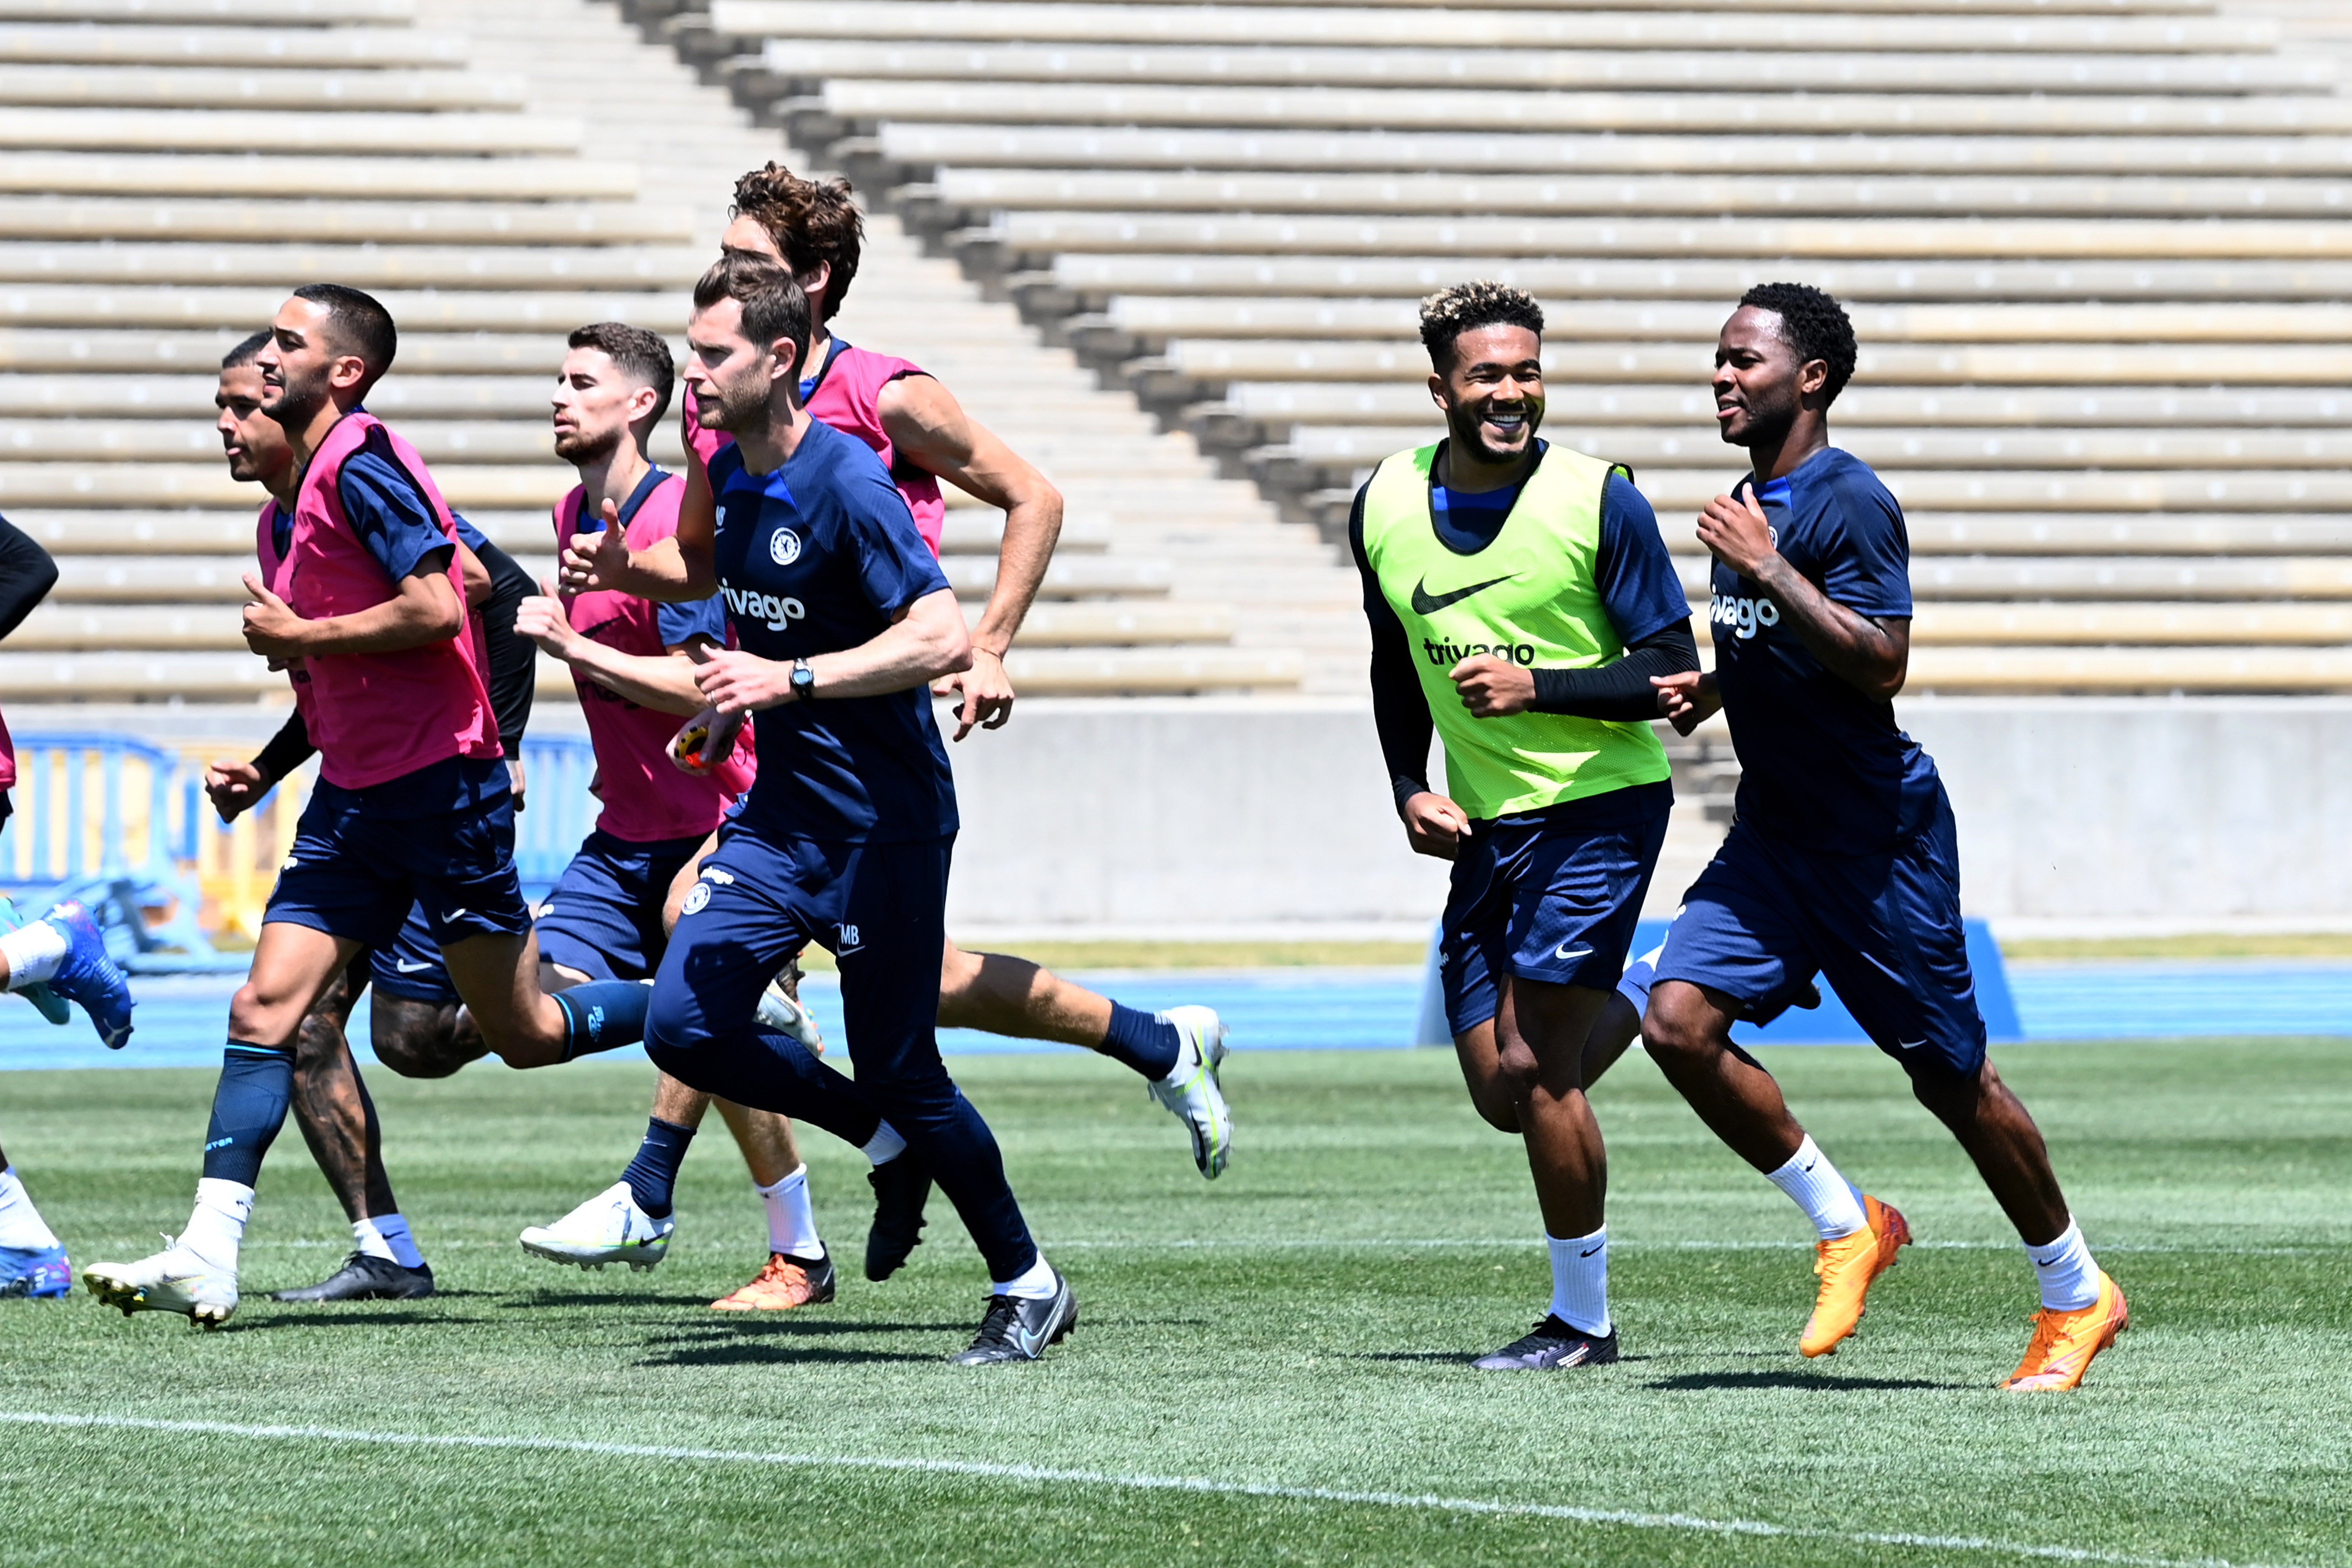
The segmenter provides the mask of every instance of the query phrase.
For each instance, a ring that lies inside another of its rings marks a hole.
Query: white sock
[[[0,1167],[0,1247],[41,1251],[58,1247],[59,1241],[43,1220],[12,1166]]]
[[[908,1147],[906,1140],[886,1121],[878,1123],[877,1133],[860,1149],[871,1163],[877,1166],[899,1156]]]
[[[38,920],[0,935],[0,957],[5,960],[10,971],[5,988],[13,992],[52,978],[69,951],[65,934],[45,920]]]
[[[772,1186],[754,1185],[767,1210],[770,1252],[785,1254],[807,1261],[822,1256],[824,1249],[817,1231],[808,1191],[807,1172],[804,1163]]]
[[[1031,1268],[1013,1280],[992,1282],[991,1289],[993,1295],[1041,1300],[1052,1297],[1056,1290],[1055,1275],[1040,1251]]]
[[[1573,1238],[1546,1237],[1551,1262],[1554,1288],[1550,1312],[1572,1327],[1594,1336],[1606,1337],[1612,1329],[1607,1303],[1607,1234],[1605,1226],[1588,1236]]]
[[[2042,1305],[2052,1310],[2073,1311],[2089,1308],[2096,1302],[2099,1291],[2099,1271],[2078,1226],[2070,1217],[2066,1231],[2046,1246],[2025,1247],[2038,1278]]]
[[[424,1261],[404,1217],[396,1214],[363,1217],[352,1223],[352,1230],[358,1250],[363,1254],[394,1262],[406,1268],[421,1268]]]
[[[254,1187],[223,1179],[203,1178],[198,1183],[196,1202],[186,1227],[179,1238],[180,1245],[214,1267],[233,1272],[236,1267],[243,1231],[250,1216],[255,1196]]]
[[[1835,1239],[1864,1229],[1867,1221],[1856,1194],[1807,1134],[1795,1153],[1780,1168],[1767,1174],[1769,1180],[1805,1211],[1822,1240]]]

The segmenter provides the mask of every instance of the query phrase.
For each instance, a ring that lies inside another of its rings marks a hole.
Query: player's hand
[[[205,792],[224,824],[233,823],[238,816],[256,805],[274,786],[274,782],[251,763],[225,760],[209,764],[203,778]]]
[[[1720,710],[1722,704],[1715,674],[1685,670],[1671,676],[1651,678],[1657,693],[1660,712],[1681,735],[1688,736],[1699,724]]]
[[[1490,655],[1475,655],[1461,661],[1447,675],[1455,684],[1464,706],[1476,718],[1506,716],[1530,710],[1536,695],[1532,671],[1511,661]]]
[[[1459,843],[1471,834],[1467,814],[1451,799],[1425,790],[1408,797],[1400,810],[1413,852],[1450,861],[1455,858]]]
[[[932,688],[935,697],[960,697],[957,728],[951,739],[960,742],[976,727],[992,730],[1002,728],[1008,721],[1016,696],[1000,656],[976,644],[972,647],[972,662],[969,669],[948,676]]]
[[[1707,504],[1697,521],[1697,537],[1717,559],[1743,576],[1759,580],[1763,563],[1777,553],[1776,542],[1765,514],[1751,490],[1738,496],[1720,495]]]
[[[790,684],[792,666],[765,659],[740,650],[716,651],[696,669],[694,679],[702,695],[720,715],[740,714],[793,700]]]
[[[572,595],[604,589],[625,589],[631,554],[620,525],[617,505],[607,499],[602,508],[604,528],[592,531],[575,531],[561,559],[559,575],[562,592]]]
[[[541,579],[540,595],[523,598],[518,605],[514,629],[516,635],[530,638],[542,651],[569,663],[574,645],[581,639],[569,624],[567,609],[554,583]]]
[[[252,602],[244,607],[242,631],[250,650],[272,660],[271,668],[287,668],[281,661],[299,658],[304,651],[304,638],[310,624],[300,616],[264,584],[257,573],[246,573],[242,580]]]

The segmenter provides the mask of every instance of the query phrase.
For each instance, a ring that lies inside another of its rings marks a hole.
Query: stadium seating
[[[634,0],[632,14],[803,144],[890,190],[894,210],[1284,506],[1334,536],[1354,485],[1381,456],[1435,434],[1414,327],[1417,298],[1470,276],[1517,282],[1547,305],[1553,437],[1634,465],[1696,597],[1706,577],[1686,520],[1738,470],[1712,433],[1706,378],[1714,331],[1742,288],[1779,277],[1819,282],[1849,302],[1864,346],[1838,438],[1884,470],[1911,515],[1920,610],[1912,689],[1982,693],[2344,690],[2352,477],[2352,21],[2323,0],[1640,0],[1587,9],[1527,0],[1177,5],[1152,0]]]
[[[714,253],[733,174],[789,150],[613,16],[571,0],[0,0],[0,508],[59,556],[60,587],[0,651],[0,687],[11,705],[72,700],[284,701],[284,681],[245,651],[236,630],[258,490],[228,480],[213,426],[214,370],[224,349],[265,322],[293,283],[331,279],[381,293],[403,328],[398,366],[370,400],[420,444],[456,504],[537,571],[551,564],[545,509],[572,479],[549,449],[546,395],[566,329],[599,318],[626,319],[682,337],[688,286]],[[1135,405],[919,248],[878,213],[866,265],[840,326],[940,370],[971,408],[1062,484],[1071,504],[1060,556],[1011,666],[1024,693],[1098,694],[1285,690],[1352,672],[1358,641],[1335,552],[1307,525],[1282,522],[1247,480],[1220,476],[1189,435],[1159,433]],[[951,493],[945,563],[973,615],[992,583],[1002,518]],[[543,660],[542,694],[568,696],[569,677]],[[675,426],[664,427],[656,453],[678,460]]]

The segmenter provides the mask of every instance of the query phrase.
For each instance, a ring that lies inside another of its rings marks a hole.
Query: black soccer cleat
[[[871,1169],[867,1177],[876,1195],[876,1212],[866,1241],[864,1268],[866,1279],[873,1281],[885,1280],[904,1265],[914,1247],[920,1244],[925,1208],[933,1182],[927,1164],[910,1149]]]
[[[955,1364],[972,1366],[1041,1359],[1045,1348],[1065,1339],[1077,1325],[1077,1308],[1074,1292],[1067,1280],[1055,1270],[1055,1294],[1041,1299],[990,1296],[979,1333],[970,1347],[951,1359]]]
[[[1606,1336],[1594,1336],[1576,1329],[1556,1316],[1548,1314],[1527,1336],[1473,1363],[1480,1371],[1533,1371],[1613,1363],[1619,1359],[1618,1340],[1613,1331]]]
[[[429,1266],[422,1264],[414,1268],[362,1252],[352,1252],[335,1274],[314,1285],[273,1292],[269,1299],[279,1302],[313,1303],[355,1300],[404,1300],[433,1296],[436,1285]]]

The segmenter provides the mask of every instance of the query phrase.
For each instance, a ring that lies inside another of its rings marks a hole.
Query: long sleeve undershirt
[[[58,570],[50,554],[36,541],[0,517],[0,639],[13,633],[53,588],[58,578]]]
[[[1408,636],[1371,571],[1363,543],[1364,492],[1360,489],[1349,521],[1350,543],[1361,580],[1372,645],[1370,672],[1376,726],[1397,805],[1429,788],[1427,761],[1434,727]],[[1699,668],[1696,647],[1685,609],[1681,618],[1658,620],[1625,639],[1625,654],[1608,665],[1576,669],[1536,668],[1534,710],[1612,721],[1642,721],[1658,717],[1656,694],[1650,679]],[[1621,540],[1641,540],[1637,527],[1656,541],[1654,514],[1632,484],[1620,474],[1612,474],[1604,489],[1603,552]]]

